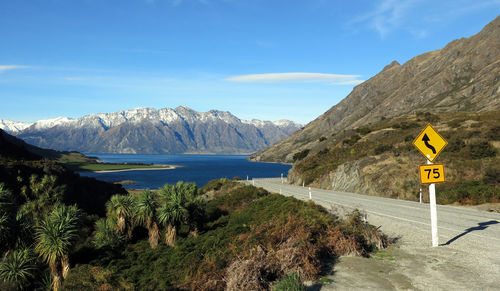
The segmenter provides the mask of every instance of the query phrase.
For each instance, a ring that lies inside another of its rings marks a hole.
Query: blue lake
[[[109,173],[101,173],[83,172],[79,175],[97,178],[97,179],[110,182],[117,182],[127,180],[131,180],[137,182],[134,184],[124,185],[124,188],[151,189],[156,189],[161,187],[165,184],[173,184],[180,180],[187,182],[195,182],[200,188],[211,180],[221,178],[226,178],[231,179],[236,176],[245,179],[250,178],[280,177],[281,173],[285,178],[291,165],[284,164],[252,162],[245,159],[249,156],[243,155],[168,155],[118,154],[93,154],[91,153],[86,155],[97,157],[104,162],[117,163],[128,163],[165,164],[182,166],[175,169],[169,170],[159,170],[129,171]]]

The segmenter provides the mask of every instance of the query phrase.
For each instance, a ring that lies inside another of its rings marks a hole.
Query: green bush
[[[291,273],[285,277],[271,288],[272,291],[305,291],[306,289],[299,275],[295,272],[294,272],[292,273]]]
[[[490,186],[481,181],[463,181],[455,183],[447,183],[442,185],[438,185],[436,192],[436,199],[439,204],[450,204],[456,202],[466,205],[474,205],[493,202],[500,202],[500,187]]]

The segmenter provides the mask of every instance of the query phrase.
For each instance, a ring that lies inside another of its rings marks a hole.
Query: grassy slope
[[[305,183],[324,187],[331,187],[325,177],[343,163],[360,161],[360,170],[365,179],[375,191],[368,194],[415,200],[420,182],[417,170],[419,164],[425,164],[425,160],[412,144],[414,139],[427,123],[431,123],[449,143],[435,162],[444,164],[447,182],[438,186],[438,203],[451,203],[476,204],[488,202],[500,202],[499,178],[500,174],[500,159],[499,155],[500,139],[500,110],[490,112],[480,113],[442,113],[438,116],[427,113],[400,117],[389,120],[382,120],[377,124],[338,133],[334,133],[330,136],[324,136],[317,146],[301,159],[301,155],[297,154],[297,160],[294,164],[295,182],[305,181]]]

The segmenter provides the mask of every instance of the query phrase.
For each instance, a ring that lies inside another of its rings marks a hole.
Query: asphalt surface
[[[426,256],[435,256],[444,261],[443,266],[455,266],[462,271],[442,273],[429,270],[430,278],[419,278],[424,282],[412,282],[415,289],[427,289],[426,287],[433,286],[437,289],[445,289],[453,287],[460,289],[483,289],[500,290],[500,214],[461,207],[437,205],[439,246],[432,248],[431,239],[430,211],[429,205],[416,202],[350,193],[312,188],[311,195],[314,202],[341,214],[357,209],[365,213],[368,222],[381,228],[382,231],[393,238],[397,238],[398,244],[405,252],[416,254],[421,253]],[[268,179],[256,179],[246,182],[273,192],[305,200],[309,200],[309,188],[281,183],[281,178],[270,178]],[[362,285],[350,287],[371,287]]]

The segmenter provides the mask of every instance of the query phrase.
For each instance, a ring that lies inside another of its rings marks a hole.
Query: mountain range
[[[184,153],[214,153],[233,154],[250,153],[269,146],[290,134],[303,126],[288,120],[270,121],[253,120],[249,121],[239,119],[229,112],[213,110],[206,112],[198,112],[185,106],[180,106],[174,109],[164,108],[158,110],[151,108],[139,108],[111,113],[91,114],[75,119],[63,117],[46,120],[41,120],[29,125],[2,120],[0,124],[7,131],[35,146],[65,151],[77,151],[91,153],[139,153],[143,154]]]

